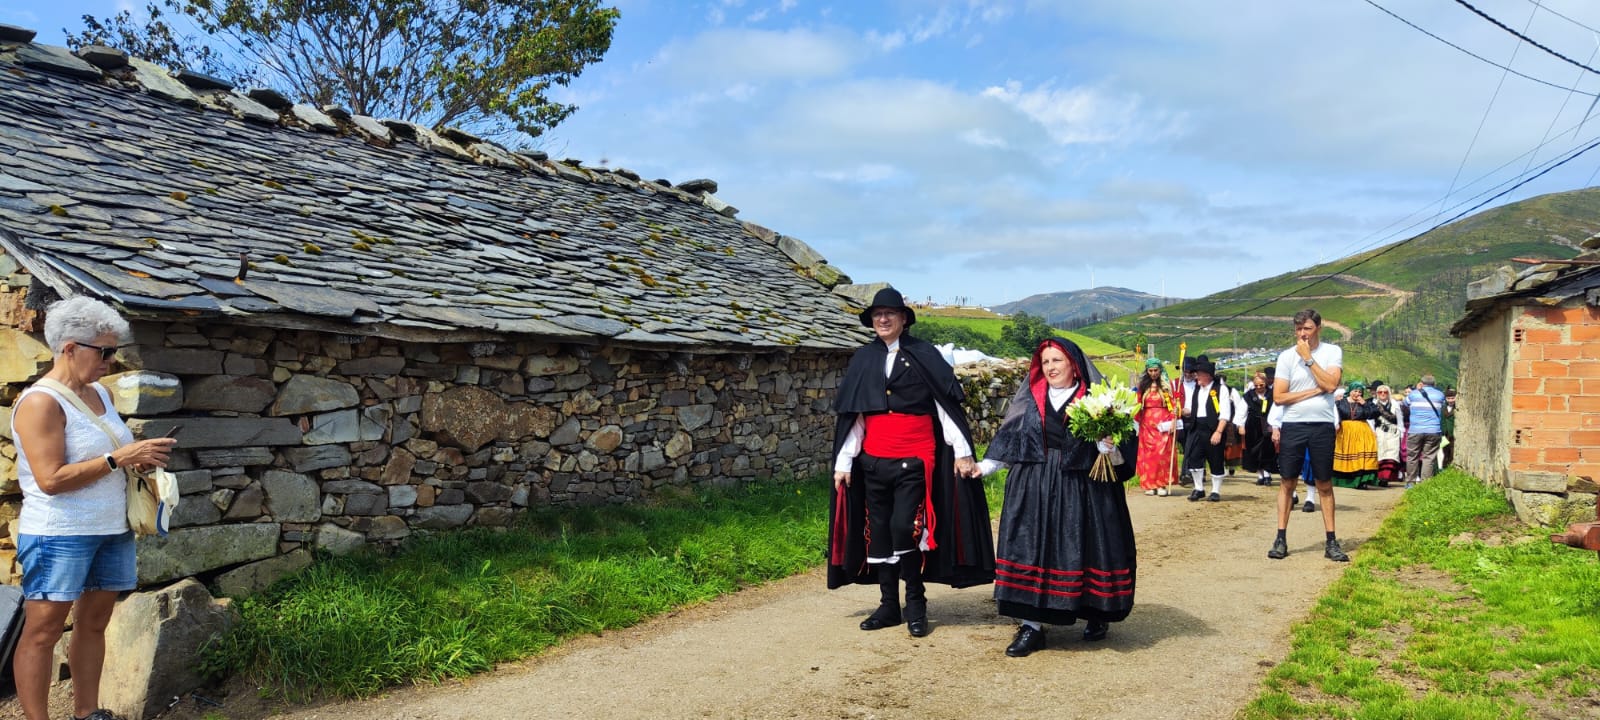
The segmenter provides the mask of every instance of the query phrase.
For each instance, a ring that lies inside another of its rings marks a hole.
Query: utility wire
[[[1446,201],[1450,195],[1454,193],[1456,186],[1486,123],[1491,114],[1494,105],[1509,73],[1508,69],[1502,75],[1494,91],[1477,128],[1450,183],[1449,187],[1445,195]],[[1514,62],[1524,41],[1520,40],[1514,48],[1510,58],[1507,63],[1508,68]],[[1524,33],[1529,29],[1540,8],[1536,5],[1525,24]]]
[[[1476,53],[1423,28],[1379,4],[1373,0],[1362,0],[1366,3],[1406,25],[1434,39],[1482,62],[1502,69],[1512,74],[1525,79],[1560,90],[1572,92],[1593,98],[1600,98],[1596,93],[1583,92],[1515,70]]]
[[[1455,0],[1455,2],[1494,25],[1556,58],[1594,74],[1600,75],[1600,71],[1570,58],[1507,26],[1500,21],[1480,10],[1465,0]]]
[[[1417,210],[1373,232],[1357,241],[1343,245],[1336,254],[1338,258],[1361,253],[1378,246],[1401,234],[1443,215],[1447,210],[1422,215],[1420,219],[1390,234],[1390,230],[1418,216],[1436,203],[1442,205],[1449,197],[1445,196],[1438,201],[1430,202]],[[1557,142],[1570,130],[1575,131],[1583,126],[1581,121],[1530,150],[1523,153],[1461,186],[1461,191],[1471,188],[1508,168],[1525,157],[1530,157],[1529,164],[1523,172],[1458,203],[1453,207],[1460,207],[1526,174],[1532,169],[1532,156],[1550,144]]]
[[[1575,150],[1529,177],[1436,225],[1423,232],[1389,246],[1365,258],[1356,261],[1334,272],[1325,274],[1321,277],[1301,287],[1274,297],[1221,320],[1168,338],[1164,338],[1162,342],[1175,342],[1196,333],[1239,318],[1269,305],[1301,294],[1337,275],[1341,275],[1404,246],[1432,232],[1472,213],[1600,146],[1600,138],[1596,138],[1587,145]]]
[[[1585,24],[1569,16],[1563,14],[1544,5],[1542,0],[1528,0],[1533,4],[1539,7],[1548,13],[1565,20],[1579,27],[1594,33],[1600,33],[1600,30]]]

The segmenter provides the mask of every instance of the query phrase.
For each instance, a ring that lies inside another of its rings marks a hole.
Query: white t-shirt
[[[1286,423],[1317,422],[1338,423],[1338,414],[1332,393],[1325,392],[1284,407],[1282,421]],[[1280,353],[1277,362],[1275,380],[1287,380],[1289,393],[1298,392],[1316,387],[1316,381],[1311,369],[1302,362],[1295,348],[1291,347]],[[1320,342],[1312,352],[1312,359],[1325,370],[1342,367],[1342,348],[1327,342]]]

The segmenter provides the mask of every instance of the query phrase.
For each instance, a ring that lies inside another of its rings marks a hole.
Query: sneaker
[[[1271,559],[1281,559],[1286,558],[1289,553],[1285,539],[1275,539],[1273,544],[1267,555]]]
[[[1408,490],[1414,487],[1414,483],[1408,482],[1404,484],[1404,489]]]
[[[1302,511],[1306,513],[1312,513],[1316,511],[1315,503],[1309,500],[1308,500],[1303,504]]]
[[[1207,498],[1208,502],[1221,502],[1220,494],[1216,492],[1211,492]]]
[[[1163,497],[1169,496],[1169,490],[1165,487],[1161,487],[1156,490],[1156,495]]]
[[[1154,496],[1157,492],[1153,489],[1149,490],[1145,490],[1143,494],[1147,496]]]
[[[1192,491],[1188,497],[1188,500],[1192,502],[1200,500],[1205,497],[1205,493],[1201,490],[1197,489]]]
[[[1337,562],[1349,562],[1350,558],[1342,549],[1337,539],[1327,540],[1325,546],[1325,558]]]

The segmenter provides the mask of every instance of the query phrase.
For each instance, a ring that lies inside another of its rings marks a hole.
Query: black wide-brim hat
[[[905,304],[902,294],[890,286],[876,292],[870,305],[859,314],[861,325],[872,328],[872,311],[877,308],[886,308],[902,310],[905,314],[907,327],[915,324],[916,320],[914,310]]]

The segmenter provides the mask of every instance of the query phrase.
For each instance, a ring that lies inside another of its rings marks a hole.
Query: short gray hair
[[[1421,383],[1426,386],[1433,386],[1437,383],[1434,375],[1430,374],[1426,374],[1421,377]]]
[[[116,334],[121,341],[130,335],[130,325],[112,308],[103,302],[83,295],[53,303],[46,309],[45,332],[46,343],[54,354],[62,353],[67,342],[90,343],[100,336],[109,333]]]

